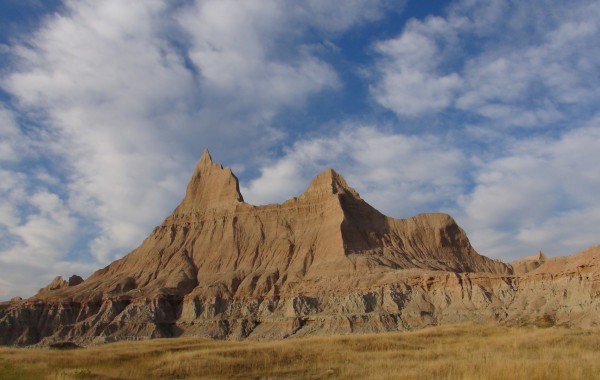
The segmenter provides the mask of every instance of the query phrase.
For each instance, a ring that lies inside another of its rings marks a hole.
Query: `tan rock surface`
[[[542,261],[542,265],[538,266],[535,270],[531,271],[532,275],[547,273],[548,274],[564,274],[585,273],[596,272],[600,270],[600,245],[595,245],[577,254],[567,256],[551,258],[550,259],[546,258]]]
[[[280,205],[254,206],[243,202],[237,179],[229,169],[213,162],[207,150],[198,162],[180,206],[132,252],[97,272],[81,283],[71,285],[59,277],[29,300],[0,304],[0,344],[48,344],[54,341],[71,340],[80,344],[128,339],[190,335],[232,339],[269,339],[316,334],[402,330],[437,324],[467,321],[497,321],[502,323],[571,324],[590,325],[598,322],[597,267],[581,267],[582,263],[595,263],[600,254],[597,247],[566,264],[558,259],[549,259],[535,268],[526,260],[520,276],[514,276],[512,266],[479,255],[470,244],[464,231],[447,214],[423,214],[407,219],[395,219],[384,216],[365,202],[335,170],[327,169],[314,179],[303,194]]]
[[[514,274],[524,274],[532,271],[544,264],[547,258],[541,250],[535,255],[523,257],[510,263],[513,268]]]

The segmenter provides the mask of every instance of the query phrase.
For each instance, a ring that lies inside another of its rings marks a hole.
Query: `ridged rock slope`
[[[58,279],[30,299],[0,304],[0,344],[44,344],[67,340],[82,344],[117,340],[188,335],[233,339],[272,339],[315,334],[404,330],[436,324],[466,321],[498,321],[508,323],[547,323],[566,320],[566,304],[573,308],[584,306],[578,317],[581,323],[594,324],[597,318],[588,316],[590,310],[597,307],[594,290],[597,283],[594,267],[582,281],[576,282],[572,272],[547,275],[540,271],[545,265],[519,276],[514,276],[512,266],[479,255],[471,246],[463,230],[447,214],[423,214],[407,219],[394,219],[385,216],[364,202],[335,170],[327,169],[315,178],[304,193],[279,205],[253,206],[243,201],[237,179],[229,169],[213,162],[205,150],[193,174],[182,202],[138,248],[77,284]],[[562,290],[564,285],[579,292],[568,301]],[[529,296],[539,293],[537,304],[532,306]]]

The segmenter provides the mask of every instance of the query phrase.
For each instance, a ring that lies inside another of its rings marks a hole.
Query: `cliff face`
[[[466,235],[449,215],[441,214],[423,214],[407,219],[388,218],[363,201],[338,173],[329,169],[318,175],[303,194],[280,205],[253,206],[243,201],[237,179],[229,169],[213,162],[206,150],[198,163],[181,204],[132,252],[95,273],[83,282],[58,279],[30,299],[0,304],[0,344],[45,344],[60,340],[70,340],[84,344],[96,341],[189,335],[236,339],[275,338],[322,333],[401,330],[442,323],[466,321],[497,321],[509,323],[595,323],[597,268],[592,266],[583,272],[539,272],[546,264],[517,278],[511,266],[479,255],[471,246]],[[579,320],[571,318],[573,310],[578,310]],[[597,250],[587,256],[600,256]]]

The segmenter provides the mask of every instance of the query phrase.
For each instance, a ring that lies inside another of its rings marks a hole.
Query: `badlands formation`
[[[59,277],[33,297],[0,303],[0,345],[44,345],[67,341],[82,345],[120,340],[183,336],[201,336],[222,339],[276,339],[317,334],[340,334],[408,330],[441,324],[465,322],[492,322],[510,325],[539,325],[592,326],[600,323],[600,246],[595,246],[577,255],[548,259],[542,253],[508,264],[480,255],[473,249],[464,231],[447,214],[423,214],[407,219],[394,219],[385,216],[366,203],[334,170],[328,169],[317,176],[302,195],[279,204],[254,206],[244,202],[236,178],[230,169],[213,162],[207,150],[198,162],[181,204],[132,252],[93,274],[84,281],[78,275],[65,280]]]

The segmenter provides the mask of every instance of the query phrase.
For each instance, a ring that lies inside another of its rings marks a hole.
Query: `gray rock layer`
[[[594,270],[557,274],[541,274],[524,277],[441,272],[409,276],[404,272],[401,279],[391,275],[373,287],[342,290],[324,287],[323,291],[286,297],[232,298],[223,293],[210,298],[170,296],[132,299],[128,297],[105,298],[86,302],[58,302],[24,301],[3,305],[0,309],[0,344],[45,345],[59,341],[70,341],[83,345],[120,340],[133,340],[163,337],[200,336],[221,339],[277,339],[322,334],[339,334],[410,330],[430,326],[453,323],[472,322],[484,323],[493,322],[509,325],[566,326],[592,327],[600,324],[600,275]]]

